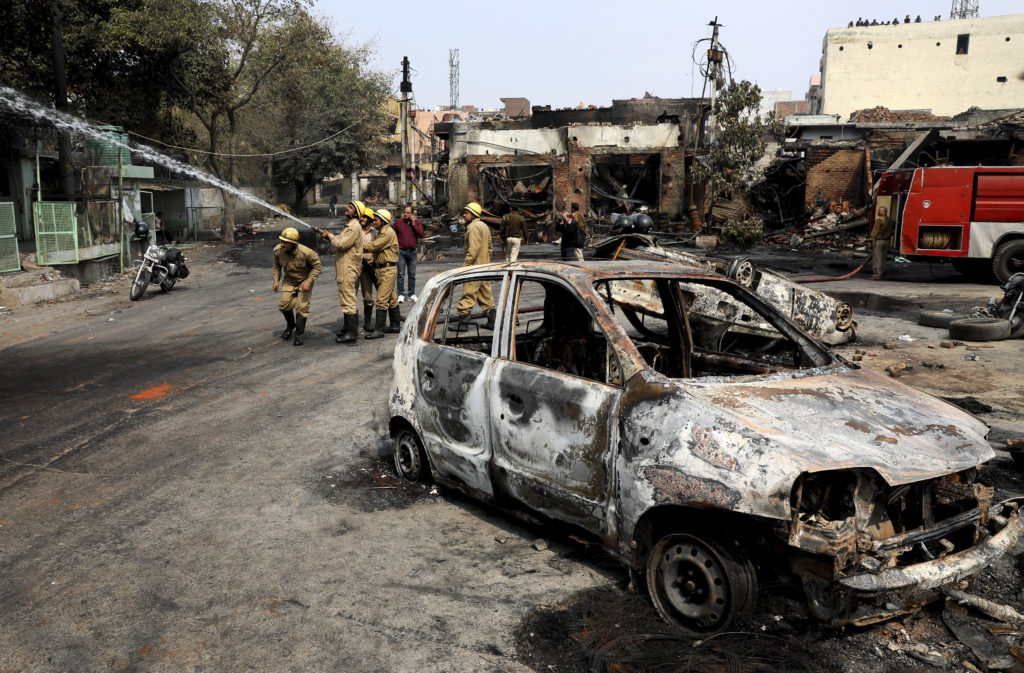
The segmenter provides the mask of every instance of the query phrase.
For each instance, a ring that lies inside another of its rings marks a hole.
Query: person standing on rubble
[[[561,232],[561,259],[564,261],[583,261],[582,248],[584,244],[583,239],[584,234],[578,225],[576,219],[569,210],[563,212],[560,220],[555,224],[555,230]]]
[[[399,259],[400,247],[396,233],[391,225],[392,216],[388,210],[382,209],[376,212],[375,223],[378,234],[366,249],[373,255],[373,265],[375,269],[378,286],[376,324],[372,331],[368,331],[365,338],[370,339],[382,338],[385,333],[396,333],[400,331],[401,316],[395,288],[397,271],[396,267]]]
[[[304,345],[303,336],[308,317],[313,285],[322,270],[322,266],[318,253],[299,243],[299,235],[297,229],[288,227],[279,236],[280,243],[274,248],[273,273],[273,292],[281,291],[281,299],[278,307],[286,319],[286,328],[280,335],[283,340],[294,336],[293,345],[298,346]]]
[[[340,234],[334,235],[325,230],[318,230],[322,238],[328,240],[334,248],[338,294],[343,316],[343,325],[335,340],[339,343],[355,343],[358,338],[358,317],[356,301],[356,285],[362,266],[362,242],[363,232],[358,217],[362,216],[366,208],[362,202],[357,200],[348,203],[346,208],[347,224]]]
[[[414,216],[412,204],[407,204],[404,208],[403,217],[397,219],[392,227],[397,237],[399,248],[399,254],[397,272],[397,284],[398,302],[403,303],[407,297],[413,303],[417,300],[416,291],[416,267],[418,251],[418,240],[424,237],[424,230],[422,222]],[[408,284],[405,283],[408,276]]]
[[[466,230],[464,267],[490,263],[492,250],[491,231],[486,223],[481,218],[482,208],[477,202],[471,202],[464,207],[462,217],[468,224]],[[468,322],[471,310],[478,302],[487,318],[485,329],[493,330],[495,323],[495,306],[490,285],[486,280],[463,283],[463,293],[457,305],[457,313],[459,317],[459,329]]]
[[[500,218],[484,216],[479,217],[487,224],[500,227],[500,235],[502,242],[505,260],[511,262],[517,261],[521,245],[528,245],[528,229],[525,219],[518,213],[513,210]]]
[[[571,210],[572,216],[582,234],[581,248],[585,247],[586,243],[590,236],[586,221],[586,219],[583,214],[579,212],[579,204],[575,202],[571,202]],[[582,261],[582,252],[579,259]]]
[[[362,264],[357,284],[363,299],[364,313],[363,330],[368,333],[372,330],[372,317],[374,302],[374,292],[377,286],[376,274],[373,264],[373,254],[367,250],[367,246],[373,241],[376,235],[371,218],[374,212],[368,208],[364,212],[365,217],[360,218],[363,235],[363,240]]]
[[[881,206],[876,210],[875,221],[870,236],[872,243],[872,273],[871,280],[882,280],[884,275],[886,259],[894,229],[894,223],[888,215],[888,210],[885,206]]]

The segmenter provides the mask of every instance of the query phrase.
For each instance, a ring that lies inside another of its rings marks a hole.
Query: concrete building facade
[[[996,109],[1024,107],[1024,13],[1007,16],[831,29],[825,35],[821,60],[821,114],[839,115],[843,120],[859,109],[881,106],[896,110],[926,109],[937,115],[955,115],[973,107]]]

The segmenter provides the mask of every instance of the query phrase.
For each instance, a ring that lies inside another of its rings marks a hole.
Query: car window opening
[[[671,378],[682,378],[776,373],[821,365],[827,360],[823,355],[814,353],[782,332],[742,297],[705,283],[670,280],[631,279],[601,282],[597,289],[649,367]]]
[[[448,287],[438,303],[438,309],[434,319],[432,332],[430,340],[438,344],[491,355],[494,332],[487,328],[485,315],[475,306],[467,316],[460,316],[458,306],[466,294],[479,292],[479,286],[485,283],[492,286],[496,281],[499,288],[501,280],[496,278],[456,283]]]
[[[514,341],[512,347],[512,360],[533,365],[602,383],[617,385],[621,383],[617,358],[609,347],[608,340],[583,303],[574,293],[560,284],[523,278],[519,284],[515,302]]]

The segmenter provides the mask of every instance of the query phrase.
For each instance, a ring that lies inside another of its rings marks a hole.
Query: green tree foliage
[[[749,181],[754,164],[763,156],[766,145],[764,138],[779,134],[779,127],[772,113],[761,117],[758,112],[762,97],[760,87],[743,80],[731,82],[720,90],[716,98],[716,113],[712,123],[714,138],[703,155],[694,164],[693,179],[698,182],[712,182],[713,197],[728,197],[736,190],[745,186]]]
[[[384,146],[381,139],[393,120],[386,110],[391,88],[389,78],[368,68],[369,51],[364,48],[350,48],[336,42],[329,33],[321,33],[317,41],[308,45],[290,65],[264,89],[256,101],[246,129],[248,135],[263,152],[274,153],[300,148],[275,157],[272,169],[275,180],[292,186],[294,195],[293,210],[298,213],[303,213],[305,196],[320,181],[332,175],[345,174],[373,163],[381,157]]]
[[[122,125],[131,131],[168,143],[203,146],[204,152],[193,152],[193,160],[202,168],[237,186],[241,155],[314,146],[276,159],[273,170],[296,187],[297,201],[322,177],[363,167],[380,155],[389,83],[384,76],[367,69],[368,51],[340,45],[324,22],[310,15],[311,0],[58,0],[62,10],[70,110],[92,120]],[[7,33],[0,43],[0,83],[52,101],[54,86],[51,4],[54,0],[0,3],[0,23]],[[234,197],[225,193],[224,239],[233,239]]]

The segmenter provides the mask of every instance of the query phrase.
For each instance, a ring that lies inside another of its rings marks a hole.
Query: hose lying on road
[[[790,279],[801,284],[817,282],[835,281],[847,279],[853,276],[859,272],[870,262],[870,258],[867,258],[861,265],[851,272],[845,275],[837,277],[821,277],[805,279]]]

